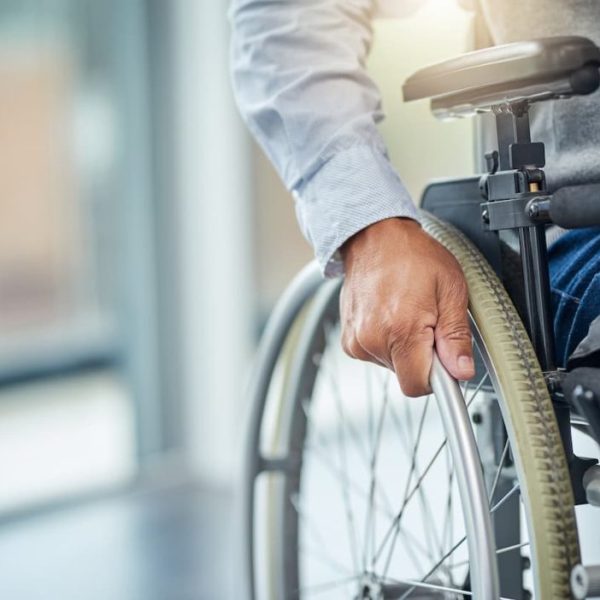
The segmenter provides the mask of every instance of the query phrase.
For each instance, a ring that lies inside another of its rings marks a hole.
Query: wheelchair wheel
[[[438,364],[432,372],[433,395],[416,400],[403,397],[393,375],[380,367],[351,360],[342,353],[339,342],[338,282],[327,282],[319,286],[314,272],[308,273],[283,302],[261,347],[261,359],[253,384],[254,406],[246,471],[246,545],[252,598],[467,598],[524,598],[528,588],[538,600],[570,599],[569,576],[580,559],[569,474],[550,398],[526,333],[503,287],[482,257],[459,232],[431,217],[424,216],[424,228],[456,255],[468,279],[477,371],[475,379],[458,387]]]

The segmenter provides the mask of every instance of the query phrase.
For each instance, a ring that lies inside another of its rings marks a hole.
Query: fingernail
[[[460,356],[458,359],[458,367],[460,371],[465,372],[472,372],[474,369],[474,363],[473,359],[469,356]]]

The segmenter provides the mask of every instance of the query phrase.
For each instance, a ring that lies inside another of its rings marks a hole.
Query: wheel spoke
[[[363,571],[366,570],[367,562],[367,557],[369,542],[374,540],[374,526],[373,522],[374,514],[373,508],[374,504],[376,485],[376,474],[378,453],[382,434],[384,419],[388,402],[388,386],[384,384],[384,394],[383,401],[377,425],[376,437],[373,443],[370,465],[370,477],[369,498],[367,512],[365,522],[363,552]]]
[[[441,451],[447,442],[447,438],[445,438],[428,464],[425,470],[417,482],[417,484],[413,489],[409,495],[408,499],[409,501],[414,492],[420,484],[435,462]],[[466,540],[465,536],[447,552],[437,562],[427,575],[423,579],[427,579],[432,573],[440,567],[447,558],[452,556],[455,550]],[[477,384],[471,393],[469,398],[466,402],[466,407],[469,408],[490,374],[486,372]],[[407,502],[404,502],[395,520],[396,522],[400,521]],[[386,538],[390,536],[387,532],[382,543],[380,549],[386,544]],[[465,385],[463,389],[463,394],[465,395],[469,385]],[[390,553],[388,553],[388,564],[389,562]],[[384,574],[387,572],[384,569]],[[394,541],[391,542],[393,546]]]
[[[483,385],[490,375],[487,371],[472,391],[468,400],[466,398],[466,394],[462,395],[465,399],[467,407],[468,405],[469,407],[481,389]]]
[[[496,550],[497,555],[503,554],[518,549],[529,546],[530,542],[526,541],[521,543],[501,548]],[[451,568],[457,568],[461,566],[469,565],[469,560],[465,560],[454,564]]]
[[[509,440],[507,439],[504,446],[495,475],[490,491],[488,496],[490,504],[492,503],[500,477],[502,469],[508,453],[509,447]]]
[[[419,422],[417,436],[413,447],[411,464],[404,491],[401,512],[406,505],[413,473],[416,467],[417,454],[422,434],[426,414],[431,396],[429,394],[425,401]],[[390,565],[391,560],[399,532],[399,526],[401,517],[401,513],[394,527],[395,532],[392,540],[383,572],[385,576]],[[374,561],[372,564],[372,569],[374,566]],[[415,487],[418,489],[419,485]]]
[[[502,554],[518,549],[529,546],[530,542],[526,541],[519,544],[517,544],[510,546],[504,547],[500,549],[496,550],[496,554]]]
[[[344,503],[346,520],[351,554],[355,572],[358,572],[357,544],[358,542],[355,529],[354,516],[351,499],[349,493],[347,456],[346,453],[346,443],[345,430],[342,419],[338,424],[339,457],[341,465],[341,471],[343,476],[342,483],[342,495]]]
[[[362,442],[359,434],[355,428],[353,423],[345,418],[345,412],[343,409],[343,401],[340,393],[339,378],[339,371],[334,353],[330,352],[328,357],[329,361],[323,361],[321,365],[321,371],[325,376],[329,384],[339,416],[343,420],[345,428],[355,444],[358,452],[364,461],[366,466],[369,467],[369,453]],[[332,327],[325,327],[326,336],[330,347],[335,348],[336,344],[332,344]]]
[[[331,459],[328,453],[327,442],[319,433],[314,425],[308,401],[304,400],[302,404],[303,411],[306,416],[311,434],[315,439],[317,445],[311,445],[305,444],[304,449],[305,453],[312,451],[315,456],[318,456],[321,461],[336,478],[343,484],[344,475]],[[379,506],[375,507],[384,512],[392,519],[394,513],[391,503],[380,487],[382,499],[386,505],[385,508]],[[348,481],[351,489],[360,496],[364,498],[369,498],[360,485],[348,477]]]
[[[396,406],[393,402],[389,404],[390,409],[389,412],[392,422],[397,430],[397,436],[401,443],[402,448],[406,455],[408,461],[411,461],[411,444],[408,439],[408,437],[405,433],[399,417],[396,411]],[[434,560],[434,556],[429,548],[425,548],[425,556],[430,560]],[[415,476],[420,477],[419,471],[415,470]],[[403,530],[405,536],[407,530]]]
[[[472,596],[472,592],[455,587],[451,587],[427,582],[407,579],[403,580],[401,579],[387,578],[385,579],[393,584],[391,585],[382,584],[384,598],[395,598],[399,596],[394,595],[402,592],[393,588],[396,586],[412,586],[398,598],[405,598],[414,591],[419,588],[434,590],[442,592],[450,592],[462,595]]]
[[[450,450],[447,446],[446,451],[446,462],[448,474],[448,493],[446,503],[446,509],[444,530],[442,536],[442,542],[443,546],[442,553],[446,547],[446,544],[450,544],[453,537],[453,496],[454,468]],[[450,583],[454,586],[452,571],[452,563],[453,555],[451,555],[450,560],[449,571]]]
[[[491,514],[497,511],[514,493],[518,491],[520,487],[519,483],[516,483],[511,490],[504,495],[496,504],[491,507],[490,512]]]
[[[423,487],[419,486],[418,491],[418,498],[421,510],[423,527],[428,545],[431,549],[432,556],[437,548],[443,554],[443,548],[441,542],[436,535],[435,526],[435,520],[432,514],[428,500],[424,492]],[[406,413],[407,422],[410,423],[409,432],[409,441],[412,447],[414,441],[412,434],[412,414],[409,408],[409,402],[404,404],[407,408]],[[418,464],[418,453],[414,453],[415,468],[413,472],[415,477],[418,479],[420,475]]]
[[[432,458],[424,470],[421,475],[396,514],[391,524],[384,535],[382,540],[375,555],[373,563],[377,562],[390,537],[398,526],[404,513],[406,507],[414,495],[419,486],[434,464],[443,449],[447,443],[447,439],[444,439],[443,441],[437,449]]]
[[[401,533],[411,541],[411,545],[407,545],[407,551],[414,565],[418,568],[421,564],[415,556],[412,547],[416,548],[425,558],[432,559],[431,555],[425,547],[407,530],[401,527]],[[321,453],[321,448],[308,446],[304,447],[305,452],[310,452],[319,457],[321,462],[336,478],[341,480],[342,476],[337,466],[330,460],[329,456],[326,452]],[[368,500],[369,496],[356,481],[348,479],[349,490],[364,500]],[[383,515],[390,519],[394,518],[395,514],[389,506],[386,508],[374,500],[373,505],[374,510],[379,512]]]
[[[323,369],[327,375],[327,379],[335,401],[339,417],[343,420],[344,428],[347,429],[349,436],[355,444],[358,452],[368,467],[369,461],[368,452],[365,448],[362,442],[359,434],[352,422],[345,417],[345,412],[343,409],[343,402],[339,390],[339,384],[336,384],[336,380],[332,373],[327,369]]]
[[[314,455],[319,457],[320,461],[332,474],[337,479],[342,480],[342,475],[338,467],[334,464],[325,450],[317,446],[309,446],[305,445],[304,450],[306,452],[312,452]],[[349,489],[362,499],[368,501],[368,493],[357,483],[353,479],[348,478]],[[390,519],[394,518],[395,514],[389,506],[385,507],[375,501],[374,508]]]
[[[326,564],[335,571],[340,574],[346,575],[349,577],[354,575],[349,569],[333,559],[327,554],[311,546],[303,545],[299,547],[299,551],[304,554],[308,554],[317,559],[322,563]]]
[[[365,362],[363,365],[363,369],[365,373],[366,385],[367,422],[368,428],[368,438],[371,456],[374,450],[375,420],[375,411],[373,398],[372,379],[372,365]],[[383,390],[387,391],[386,386]]]
[[[418,588],[430,589],[442,592],[450,592],[458,594],[460,596],[471,596],[474,594],[470,591],[461,589],[461,588],[447,586],[419,581],[407,580],[398,580],[389,578],[392,585],[386,584],[382,584],[384,598],[404,598]],[[398,597],[394,588],[394,586],[401,586],[409,585],[413,587],[402,596]],[[500,596],[499,600],[513,600],[513,599]]]
[[[446,559],[450,556],[466,541],[467,537],[464,536],[446,553],[439,559],[421,579],[419,583],[425,583],[428,578],[443,564]],[[412,584],[414,585],[402,595],[398,600],[403,600],[411,594],[416,588],[416,584]]]
[[[384,535],[373,560],[373,566],[377,562],[381,555],[391,536],[400,522],[404,513],[406,507],[412,498],[427,474],[435,463],[441,452],[448,442],[446,437],[441,443],[427,465],[413,488],[403,502],[394,519]],[[478,383],[471,394],[469,399],[466,403],[467,410],[474,400],[477,394],[490,374],[486,372]],[[454,550],[452,548],[448,555]],[[445,560],[445,555],[442,561]]]
[[[344,510],[352,560],[355,572],[358,572],[357,543],[358,543],[355,529],[354,516],[351,499],[349,494],[350,482],[348,474],[348,470],[346,448],[346,437],[344,425],[346,421],[341,399],[337,392],[334,397],[339,418],[337,425],[337,430],[338,452],[340,464],[339,470],[333,465],[338,478],[341,484],[341,490],[344,506]],[[320,442],[320,436],[314,427],[312,427],[312,420],[311,411],[306,400],[302,404],[302,408],[308,422],[311,423],[311,430],[315,438]],[[324,465],[328,462],[321,456]]]
[[[290,496],[290,500],[299,518],[303,523],[306,530],[313,538],[316,545],[320,550],[317,551],[311,550],[312,555],[318,553],[321,561],[328,562],[330,566],[335,565],[335,569],[345,574],[351,574],[348,568],[340,563],[333,557],[328,554],[325,550],[327,546],[319,529],[313,521],[308,516],[307,512],[303,510],[300,506],[297,495]],[[305,546],[305,552],[307,547]]]

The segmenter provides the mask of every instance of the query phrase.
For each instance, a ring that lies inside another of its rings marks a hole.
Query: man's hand
[[[458,263],[451,253],[420,228],[419,224],[409,219],[394,218],[375,223],[358,233],[346,242],[342,250],[346,274],[341,297],[342,343],[344,350],[352,357],[377,363],[395,371],[404,394],[408,396],[420,396],[430,391],[429,380],[434,345],[442,363],[455,378],[465,380],[474,377],[471,336],[467,315],[468,298],[466,281]]]

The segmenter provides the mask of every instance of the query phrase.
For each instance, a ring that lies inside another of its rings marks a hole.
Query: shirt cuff
[[[299,221],[305,235],[313,247],[317,259],[325,276],[332,277],[343,274],[343,265],[339,251],[344,242],[357,232],[374,223],[388,218],[405,217],[419,221],[418,212],[409,194],[390,162],[384,150],[371,146],[356,146],[341,151],[328,160],[305,185],[295,191],[296,209]]]

